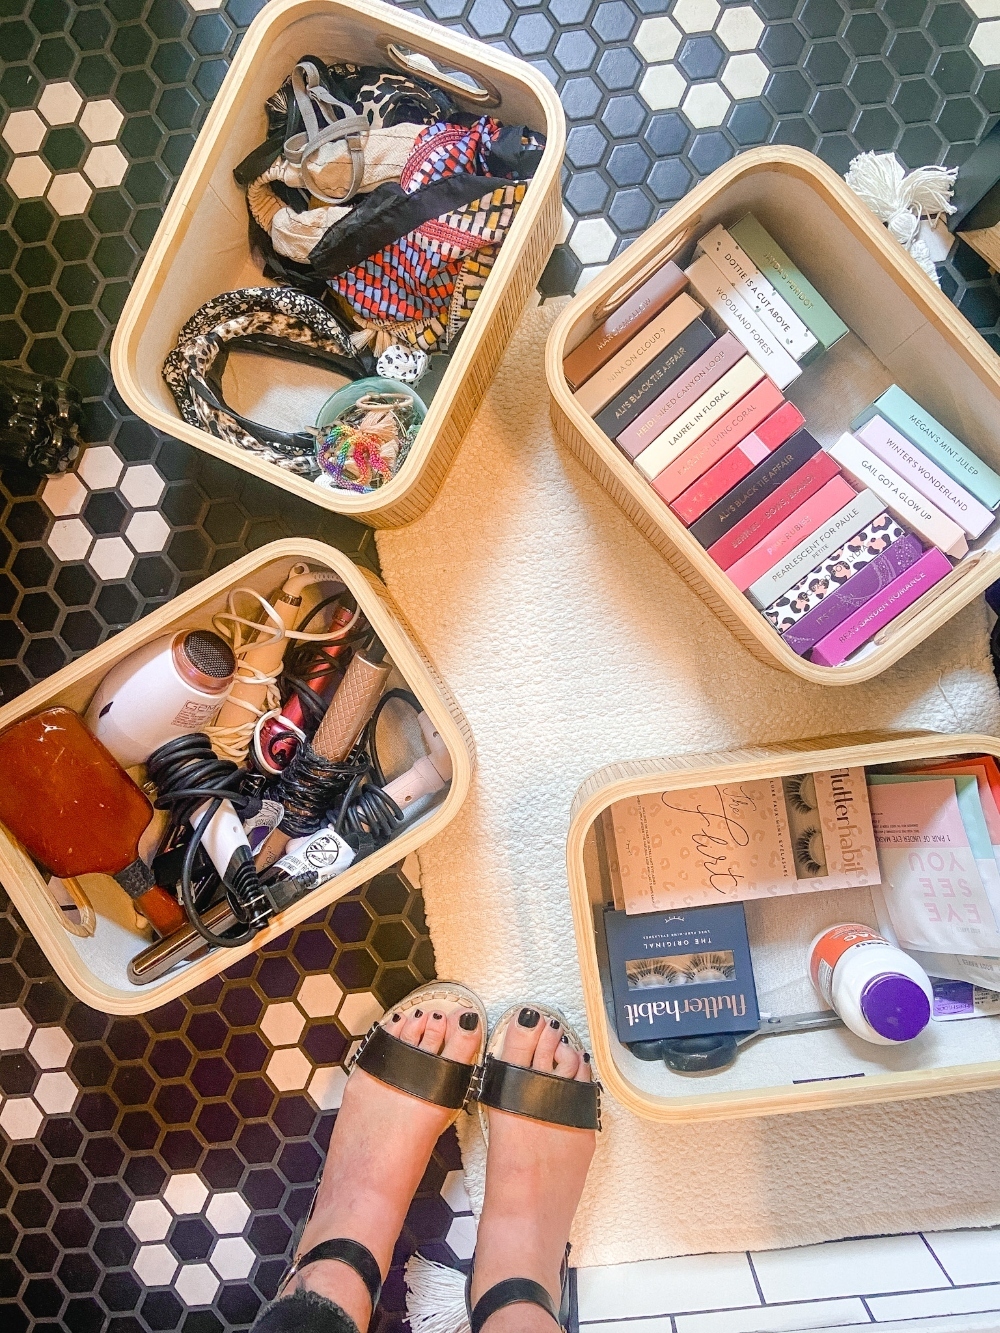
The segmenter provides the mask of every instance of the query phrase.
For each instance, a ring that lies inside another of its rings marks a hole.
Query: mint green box
[[[780,292],[821,344],[825,351],[849,331],[847,326],[798,269],[752,214],[748,213],[738,223],[726,229],[763,273]]]
[[[1000,476],[966,447],[961,441],[937,421],[897,385],[893,385],[854,419],[851,429],[857,430],[877,414],[898,430],[915,446],[991,510],[1000,506]]]

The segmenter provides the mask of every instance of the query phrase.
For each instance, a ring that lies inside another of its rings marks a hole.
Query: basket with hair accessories
[[[386,528],[411,521],[431,503],[556,240],[560,213],[560,169],[566,121],[552,86],[528,63],[376,0],[279,0],[259,13],[241,46],[166,212],[115,333],[113,375],[123,398],[148,423],[324,509]],[[320,407],[346,381],[375,376],[416,387],[428,413],[391,476],[371,453],[359,469],[374,485],[330,485],[316,459],[315,438],[298,438],[314,427]],[[258,291],[276,292],[290,309],[293,295],[321,306],[340,329],[323,328],[314,308],[307,316],[344,365],[264,363],[269,318],[230,354],[207,399],[184,363],[194,339],[228,340],[229,313],[216,319],[216,305],[236,293],[234,318],[253,317],[248,298]],[[206,328],[194,332],[183,325],[204,309]]]

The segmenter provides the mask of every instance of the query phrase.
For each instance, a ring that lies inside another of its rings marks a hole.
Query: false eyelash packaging
[[[719,1033],[755,1032],[760,1022],[743,904],[731,904],[635,915],[611,909],[605,911],[604,920],[618,1034],[623,1043]]]

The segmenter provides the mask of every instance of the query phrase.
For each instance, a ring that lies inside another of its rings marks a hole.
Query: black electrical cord
[[[249,942],[259,931],[260,923],[234,937],[219,935],[204,926],[193,899],[192,878],[194,859],[209,823],[227,799],[238,813],[252,800],[239,791],[243,775],[233,762],[217,758],[205,733],[196,733],[167,742],[152,753],[146,763],[147,775],[157,789],[156,809],[169,810],[173,824],[183,824],[207,800],[209,804],[207,811],[194,828],[186,846],[180,877],[182,903],[191,925],[206,942],[215,947],[234,948]],[[238,868],[233,885],[228,887],[230,903],[236,916],[244,922],[257,920],[263,896],[253,863],[248,862]]]
[[[368,771],[368,758],[357,746],[345,761],[332,761],[317,753],[308,742],[300,742],[288,767],[276,781],[272,797],[284,807],[280,828],[292,837],[306,836],[323,825],[327,809],[339,792],[349,790],[354,782]]]
[[[418,714],[423,711],[422,706],[417,698],[410,690],[395,688],[385,692],[379,700],[365,728],[363,735],[363,744],[370,758],[373,779],[380,788],[386,786],[386,779],[378,758],[377,747],[377,728],[379,719],[384,708],[391,701],[398,700],[407,704]]]
[[[317,728],[329,705],[315,687],[318,678],[322,689],[341,668],[339,657],[345,647],[352,647],[362,640],[368,629],[360,620],[349,635],[326,642],[312,641],[293,642],[286,651],[282,673],[279,678],[280,696],[286,702],[293,695],[298,697],[303,714],[304,730],[311,735]],[[341,602],[345,594],[339,593],[319,602],[296,629],[304,632],[317,615],[328,607]],[[337,650],[337,656],[329,656],[332,649]]]
[[[372,765],[368,756],[362,771],[355,777],[339,805],[328,812],[336,834],[354,833],[362,837],[369,834],[376,847],[388,841],[403,821],[403,812],[394,799],[372,780]]]
[[[418,713],[423,710],[416,696],[409,690],[396,688],[385,692],[379,700],[364,730],[354,753],[363,756],[367,762],[364,770],[357,774],[340,803],[330,812],[336,833],[369,834],[378,846],[388,841],[404,819],[403,811],[394,799],[385,792],[386,780],[377,753],[377,731],[379,719],[386,705],[395,700],[406,703]]]

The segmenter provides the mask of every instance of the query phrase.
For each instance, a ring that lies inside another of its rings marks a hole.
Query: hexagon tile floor
[[[144,1019],[109,1019],[70,999],[5,899],[0,929],[0,1303],[4,1332],[215,1333],[246,1327],[275,1288],[295,1225],[309,1201],[344,1081],[343,1060],[372,1015],[434,970],[419,893],[400,870],[379,878],[218,980]],[[371,531],[314,509],[156,433],[127,413],[109,381],[107,344],[137,266],[238,41],[264,0],[0,0],[0,357],[72,379],[86,397],[90,446],[73,474],[42,484],[8,469],[0,479],[0,684],[8,698],[245,551],[286,533],[317,535],[375,567]],[[563,236],[540,284],[546,296],[575,290],[703,175],[743,148],[765,142],[801,143],[842,171],[858,149],[895,149],[910,167],[937,159],[959,164],[1000,112],[1000,0],[403,0],[407,6],[526,57],[556,84],[569,120]],[[444,1138],[412,1209],[396,1259],[416,1248],[450,1262],[468,1260],[475,1237],[453,1135]],[[1000,351],[1000,291],[981,261],[960,244],[942,268],[942,285],[972,322]],[[387,1284],[377,1328],[401,1327],[402,1281],[398,1263]]]

